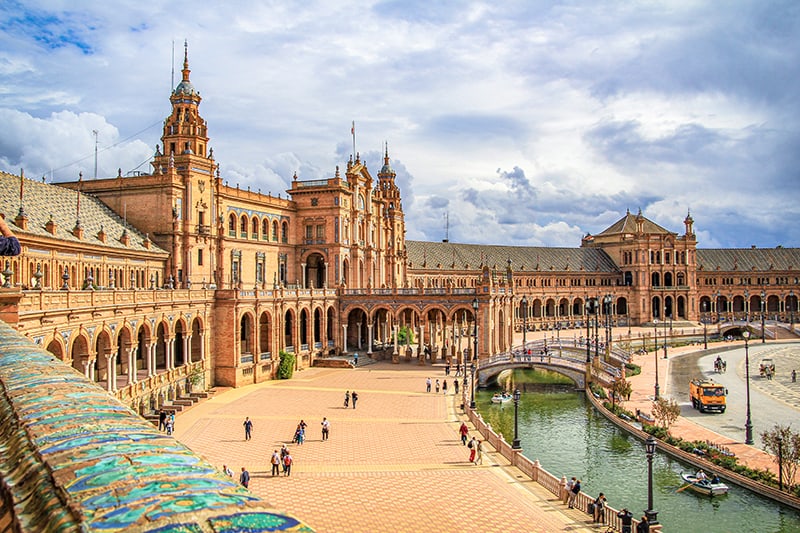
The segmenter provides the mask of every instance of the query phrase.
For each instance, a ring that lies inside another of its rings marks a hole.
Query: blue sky
[[[579,246],[582,235],[600,232],[631,209],[680,234],[688,211],[692,213],[700,247],[800,246],[800,4],[795,1],[665,2],[434,1],[236,1],[219,3],[148,1],[112,2],[8,1],[0,5],[0,169],[58,181],[94,177],[95,129],[98,133],[98,177],[148,170],[169,107],[168,94],[180,78],[184,39],[188,40],[192,82],[204,98],[200,108],[225,182],[284,196],[295,171],[302,180],[330,177],[352,152],[351,121],[356,122],[356,148],[375,175],[382,164],[382,143],[387,143],[403,194],[409,239],[520,245]],[[172,42],[175,46],[175,79],[172,74]]]

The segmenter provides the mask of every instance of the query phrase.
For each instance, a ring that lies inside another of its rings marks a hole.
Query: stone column
[[[191,344],[191,335],[185,335],[183,339],[184,349],[185,365],[192,365],[192,360],[190,348]]]
[[[156,344],[151,341],[145,346],[145,351],[147,355],[147,373],[148,377],[154,376],[156,372]]]
[[[362,323],[358,321],[357,326],[357,347],[360,351],[362,348]]]
[[[393,345],[392,362],[395,363],[399,363],[398,346],[398,327],[395,323],[393,326],[393,333],[394,337],[393,341]]]
[[[133,345],[128,348],[128,385],[134,384],[138,381],[136,357],[137,345]]]
[[[117,390],[116,383],[116,354],[112,353],[106,353],[105,356],[107,364],[107,389],[109,392],[113,392]]]
[[[370,323],[367,325],[368,335],[368,341],[367,356],[371,356],[372,352],[373,330],[373,325],[374,324]]]
[[[418,359],[418,364],[423,365],[426,363],[426,355],[424,350],[425,346],[424,337],[425,327],[421,320],[419,325],[418,332],[419,336]]]
[[[348,325],[346,324],[342,324],[343,332],[343,344],[342,342],[343,348],[342,350],[345,354],[348,350],[347,345],[347,331]]]
[[[205,338],[204,333],[202,330],[199,332],[200,338],[200,345],[201,357],[201,361],[205,361],[206,357],[205,346]]]

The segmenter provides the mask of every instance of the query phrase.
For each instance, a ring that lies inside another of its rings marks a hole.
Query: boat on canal
[[[681,477],[686,484],[683,488],[688,488],[698,493],[710,496],[726,494],[730,490],[728,486],[717,479],[716,480],[702,479],[698,479],[696,475],[681,473]]]
[[[506,392],[502,393],[497,393],[493,395],[491,399],[492,403],[498,404],[502,404],[507,402],[513,399],[512,395]]]

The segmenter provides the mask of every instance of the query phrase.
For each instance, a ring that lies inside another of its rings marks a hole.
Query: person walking
[[[431,392],[431,379],[428,377],[426,380],[426,392]]]
[[[440,390],[440,382],[438,378],[437,378],[435,382],[435,392],[438,394]]]
[[[442,386],[443,394],[447,395],[447,389],[448,385],[447,384],[447,380],[443,380]]]
[[[166,431],[167,435],[172,435],[172,434],[174,430],[174,426],[175,422],[174,413],[170,413],[167,417],[166,422]]]
[[[223,473],[232,478],[233,477],[233,473],[231,469],[225,464],[223,464]]]
[[[481,464],[482,466],[483,462],[483,441],[481,440],[477,440],[475,447],[476,454],[475,457],[475,465]]]
[[[356,409],[356,404],[358,399],[358,395],[356,391],[353,391],[351,397],[352,395],[352,405],[353,409]]]
[[[291,472],[291,468],[293,463],[293,459],[290,453],[289,454],[288,450],[286,455],[283,459],[284,471],[284,475],[286,476],[290,476]]]
[[[474,435],[467,445],[470,450],[469,457],[469,462],[474,463],[477,450],[477,441]]]
[[[288,449],[284,443],[280,451],[280,461],[284,475],[286,471],[285,458],[289,453]]]
[[[245,422],[244,420],[243,424],[245,431],[245,440],[251,440],[251,436],[252,432],[253,424],[249,417],[246,417]]]
[[[346,391],[344,399],[344,407],[347,408],[349,407],[350,396],[350,392],[348,391]]]
[[[166,425],[167,413],[163,409],[159,411],[159,431],[162,431],[166,429]]]
[[[462,423],[459,429],[460,436],[462,444],[462,445],[466,446],[467,444],[467,440],[469,431],[468,427],[465,422],[462,422]]]
[[[324,441],[328,440],[330,427],[330,424],[326,417],[323,417],[323,421],[321,422],[322,430],[322,440]]]
[[[275,449],[271,457],[272,472],[272,476],[276,476],[279,475],[279,467],[281,462],[281,458],[279,454],[277,449]]]
[[[793,369],[791,375],[791,382],[794,383],[796,382],[796,369]]]
[[[570,502],[572,494],[572,489],[576,481],[576,477],[573,476],[571,479],[566,482],[565,488],[565,492],[563,496],[563,502],[567,504]]]
[[[574,508],[577,497],[581,490],[581,480],[576,480],[571,490],[571,494],[570,499],[568,503],[568,508]]]
[[[249,486],[250,479],[250,475],[248,471],[247,471],[245,467],[242,467],[240,477],[240,483],[246,488],[250,487]]]
[[[358,362],[359,356],[357,352],[355,353],[354,354],[354,367],[356,367],[358,366]]]
[[[459,386],[458,379],[454,379],[453,381],[453,385],[454,393],[455,394],[457,395],[459,392]]]

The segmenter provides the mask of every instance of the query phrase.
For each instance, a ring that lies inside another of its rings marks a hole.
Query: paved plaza
[[[460,443],[458,429],[461,423],[456,396],[425,392],[425,378],[443,378],[442,368],[407,364],[374,363],[355,369],[313,368],[296,373],[291,380],[269,382],[239,389],[225,391],[179,415],[175,436],[221,469],[225,463],[237,474],[243,465],[252,473],[251,490],[280,510],[295,515],[320,532],[351,531],[524,531],[528,532],[593,531],[590,517],[579,510],[570,510],[547,491],[525,477],[489,447],[483,465],[476,466],[468,462],[468,449]],[[295,462],[290,477],[271,477],[269,460],[271,452],[287,442]],[[306,442],[302,445],[290,444],[296,427],[301,419],[308,423]],[[342,407],[346,390],[359,392],[357,409]],[[247,415],[254,421],[253,438],[245,442],[243,422]],[[324,416],[331,421],[330,439],[321,440],[321,421]]]

